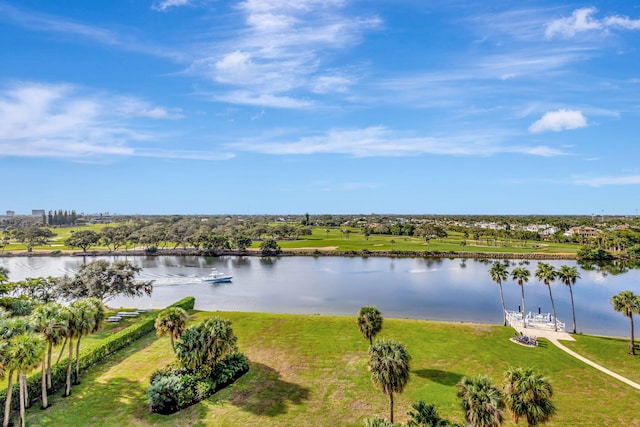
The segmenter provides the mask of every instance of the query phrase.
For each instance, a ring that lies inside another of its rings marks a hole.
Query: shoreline
[[[227,256],[276,257],[299,256],[318,257],[322,256],[345,257],[375,257],[398,258],[432,258],[500,260],[509,259],[534,260],[577,260],[576,254],[568,253],[520,253],[498,252],[451,252],[429,251],[385,251],[353,250],[342,251],[333,249],[316,248],[312,250],[308,249],[284,249],[280,252],[275,254],[264,254],[255,248],[243,251],[232,250],[218,251],[207,251],[200,249],[158,249],[152,252],[142,249],[120,250],[115,251],[103,250],[95,250],[86,252],[71,250],[37,250],[30,252],[25,250],[4,252],[0,253],[0,257],[59,257],[63,256],[84,257],[113,256],[203,256],[218,257]]]

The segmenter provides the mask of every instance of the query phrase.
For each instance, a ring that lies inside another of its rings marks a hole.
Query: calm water
[[[447,259],[439,260],[413,259],[321,257],[289,257],[281,258],[233,257],[214,258],[196,257],[127,257],[130,261],[144,268],[140,278],[154,280],[153,296],[138,299],[118,298],[106,303],[113,307],[162,308],[185,296],[196,296],[196,308],[204,310],[245,311],[355,315],[362,305],[376,305],[384,316],[500,324],[502,320],[499,288],[488,276],[489,264],[474,260]],[[633,270],[618,276],[605,276],[601,273],[579,269],[581,277],[574,289],[578,330],[586,333],[622,336],[629,335],[629,319],[612,310],[608,298],[626,288],[640,294],[640,270]],[[16,257],[0,259],[0,264],[10,268],[10,280],[20,280],[27,277],[60,276],[73,273],[83,261],[82,257]],[[525,286],[526,310],[550,312],[551,308],[547,288],[533,277]],[[571,308],[568,288],[559,282],[552,286],[558,316],[571,330]],[[507,308],[517,310],[520,303],[520,288],[509,280],[503,286]],[[234,276],[231,284],[204,284],[199,279],[207,275],[212,267]],[[576,264],[572,261],[549,261],[555,266]],[[526,267],[533,273],[538,263],[531,260]],[[512,261],[512,267],[523,262]]]

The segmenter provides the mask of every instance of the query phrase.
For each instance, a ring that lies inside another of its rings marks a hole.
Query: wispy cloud
[[[91,93],[76,86],[65,84],[44,84],[31,82],[15,83],[0,91],[0,157],[46,157],[85,160],[110,156],[133,156],[202,159],[225,158],[229,155],[201,152],[157,150],[147,146],[160,137],[136,121],[152,119],[177,119],[182,113],[160,106],[154,106],[139,99],[104,93]],[[136,148],[142,142],[146,148]]]
[[[230,149],[276,155],[342,154],[358,157],[391,157],[412,156],[424,154],[456,156],[487,156],[504,153],[511,153],[547,157],[569,154],[562,150],[546,146],[532,146],[504,144],[502,138],[480,132],[469,131],[466,135],[445,137],[407,136],[405,132],[397,132],[381,126],[359,129],[332,129],[321,135],[299,137],[295,140],[282,142],[283,137],[278,137],[279,141],[273,141],[273,137],[262,140],[258,138],[229,145]]]
[[[243,26],[225,42],[216,43],[212,53],[193,62],[190,71],[206,76],[223,87],[232,87],[227,91],[218,92],[217,99],[225,102],[283,108],[296,108],[313,105],[310,97],[325,94],[346,92],[358,78],[343,69],[323,69],[333,52],[359,44],[362,33],[380,26],[381,20],[375,16],[363,17],[347,15],[343,10],[344,2],[340,0],[277,1],[271,0],[247,0],[236,7],[243,19]]]
[[[183,6],[190,4],[192,2],[189,0],[164,0],[162,1],[157,1],[152,5],[152,9],[160,11],[165,11],[171,8]]]
[[[640,185],[640,175],[627,175],[625,176],[610,176],[588,177],[584,177],[576,176],[572,177],[571,182],[576,185],[596,187],[618,185]]]
[[[8,21],[33,31],[56,33],[72,36],[76,39],[88,39],[101,44],[116,47],[123,50],[143,53],[151,55],[179,60],[183,59],[184,54],[166,47],[157,46],[151,43],[144,42],[132,36],[97,26],[89,25],[57,16],[29,11],[25,9],[18,8],[0,1],[0,20]]]
[[[558,36],[569,38],[576,36],[577,34],[595,31],[606,31],[610,29],[640,30],[640,19],[632,19],[626,16],[610,16],[600,19],[593,16],[598,12],[594,6],[588,8],[582,8],[574,10],[571,16],[561,18],[554,20],[547,24],[545,34],[547,38],[552,38]]]
[[[529,132],[536,133],[551,131],[559,132],[560,131],[582,128],[587,126],[587,121],[581,111],[561,109],[560,110],[548,112],[543,115],[542,118],[534,122],[529,128]]]

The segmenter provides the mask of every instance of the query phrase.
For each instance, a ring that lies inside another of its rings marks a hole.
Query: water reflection
[[[246,257],[123,257],[143,268],[141,279],[154,279],[154,291],[151,297],[138,299],[116,298],[109,305],[148,308],[162,308],[187,295],[196,296],[196,308],[206,310],[220,310],[353,315],[363,305],[377,305],[387,317],[401,317],[501,324],[502,317],[498,285],[490,280],[488,269],[493,261],[468,259],[320,257],[272,257],[268,258]],[[578,330],[590,333],[624,336],[628,334],[628,319],[612,310],[609,301],[611,296],[627,288],[639,293],[640,270],[629,270],[628,264],[589,263],[579,265],[581,276],[574,289]],[[84,260],[80,257],[0,258],[0,264],[9,268],[11,280],[42,276],[60,276],[73,273]],[[526,305],[534,310],[551,311],[547,287],[532,277],[525,287]],[[558,317],[569,325],[571,319],[570,291],[561,282],[552,283]],[[520,302],[520,287],[509,279],[503,285],[506,308],[516,310]],[[217,286],[200,281],[213,268],[233,276],[233,283]],[[537,261],[506,260],[509,270],[519,265],[535,272]],[[562,265],[577,265],[570,261],[545,261],[558,268]],[[113,262],[114,257],[102,257]]]

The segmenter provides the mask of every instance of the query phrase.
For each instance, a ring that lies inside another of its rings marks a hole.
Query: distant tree
[[[555,407],[551,399],[553,395],[553,388],[548,378],[538,374],[531,368],[511,368],[505,373],[504,386],[504,399],[507,407],[511,413],[515,424],[518,424],[519,418],[525,417],[529,427],[538,425],[546,422],[552,417],[555,412]]]
[[[92,230],[81,230],[74,233],[68,238],[64,242],[65,245],[71,247],[78,247],[82,249],[85,254],[88,248],[97,244],[100,240],[100,235]]]
[[[503,421],[504,415],[503,410],[504,404],[501,393],[498,387],[494,385],[488,377],[480,375],[472,378],[463,377],[458,384],[458,396],[461,400],[461,404],[465,414],[465,419],[471,427],[500,427]]]
[[[54,236],[54,233],[48,228],[34,225],[23,228],[15,229],[13,233],[15,239],[26,246],[28,252],[32,252],[34,246],[48,245],[48,239]]]
[[[186,322],[188,318],[187,312],[182,307],[170,307],[161,312],[155,320],[155,327],[158,336],[169,335],[173,351],[176,352],[174,340],[182,335],[186,328]]]
[[[364,306],[360,308],[357,320],[358,327],[364,338],[370,340],[370,345],[373,345],[372,339],[379,333],[382,328],[383,318],[379,310],[374,306]]]
[[[554,323],[554,329],[557,333],[557,320],[555,306],[552,294],[551,287],[551,282],[555,280],[557,276],[557,272],[555,271],[554,267],[549,264],[545,263],[539,263],[535,273],[535,276],[546,285],[549,291],[550,298],[552,306],[553,317]]]
[[[375,342],[369,349],[369,359],[368,366],[373,384],[379,388],[389,399],[390,420],[393,424],[394,416],[393,407],[394,405],[393,394],[402,392],[409,379],[410,368],[409,363],[411,358],[404,345],[392,339],[382,339]]]
[[[521,288],[522,298],[522,315],[523,327],[526,328],[526,321],[525,316],[526,318],[525,300],[524,287],[524,283],[528,282],[530,276],[530,272],[527,268],[517,267],[512,270],[511,275],[512,280],[515,280]]]
[[[203,244],[204,249],[212,251],[218,251],[228,249],[230,248],[230,244],[228,238],[224,236],[215,234],[216,233],[212,232],[207,237]]]
[[[502,282],[506,280],[510,276],[504,264],[499,262],[494,262],[492,266],[489,271],[491,279],[499,285],[500,295],[502,305],[503,321],[503,325],[507,326],[506,314],[506,310],[503,293]]]
[[[574,301],[572,287],[580,277],[580,275],[576,267],[570,267],[563,264],[558,271],[557,275],[561,282],[565,284],[569,288],[570,292],[572,310],[573,328],[573,333],[576,334],[576,321]]]
[[[109,250],[116,251],[120,247],[126,244],[127,241],[132,232],[132,230],[126,225],[121,225],[114,227],[104,227],[100,232],[100,237],[102,241]]]
[[[8,268],[4,266],[0,266],[0,284],[4,283],[8,281],[9,271],[9,269]]]
[[[615,311],[620,312],[630,319],[630,328],[631,332],[629,348],[630,349],[629,353],[635,356],[634,327],[633,314],[640,314],[640,295],[636,295],[632,291],[626,290],[612,297],[610,301]]]
[[[260,246],[261,254],[267,256],[274,255],[278,255],[281,251],[280,247],[275,239],[268,238],[261,242]]]
[[[131,297],[139,297],[145,295],[151,295],[153,281],[138,281],[134,278],[140,273],[142,269],[128,261],[117,261],[111,264],[105,260],[99,260],[81,265],[79,269],[73,277],[65,276],[59,280],[57,288],[61,296],[68,299],[75,299],[89,297],[95,297],[105,302],[119,295]]]
[[[233,238],[233,243],[236,248],[240,251],[245,251],[252,243],[252,239],[249,237],[244,235],[240,235]]]

